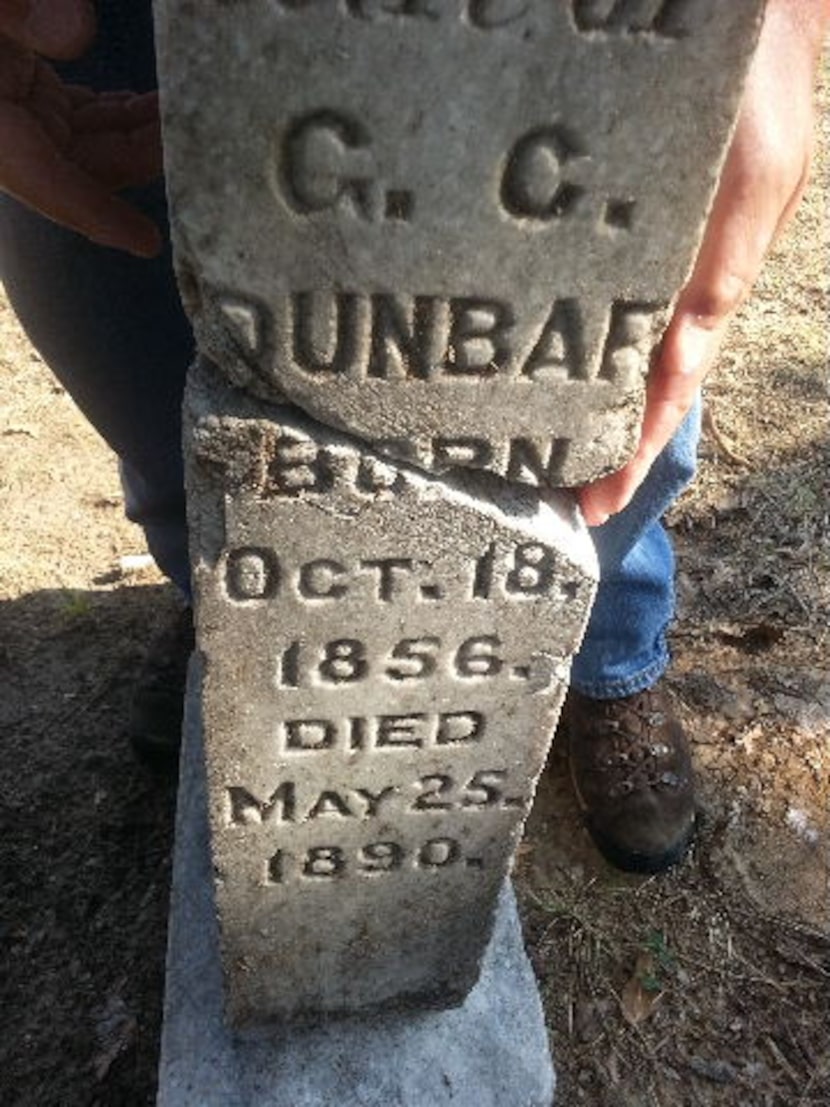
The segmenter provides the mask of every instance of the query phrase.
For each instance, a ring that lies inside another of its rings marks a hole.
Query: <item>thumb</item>
[[[0,32],[19,45],[46,57],[59,60],[77,57],[88,47],[94,35],[95,27],[94,9],[91,0],[0,0]]]

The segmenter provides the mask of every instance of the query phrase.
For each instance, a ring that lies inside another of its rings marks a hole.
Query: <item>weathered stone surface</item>
[[[573,485],[620,465],[633,447],[641,412],[643,376],[667,309],[693,258],[732,121],[763,0],[243,0],[159,0],[157,5],[168,180],[180,283],[202,346],[236,381],[267,396],[279,390],[323,422],[348,430],[423,468],[437,471],[459,465],[493,470],[515,481]]]
[[[198,640],[204,659],[204,711],[213,847],[231,1020],[236,1024],[312,1011],[343,1011],[384,1004],[458,1004],[474,983],[492,925],[493,910],[535,788],[592,598],[596,571],[592,546],[569,499],[511,487],[483,473],[452,482],[392,464],[292,412],[244,396],[204,363],[192,372],[188,395],[189,496]]]
[[[542,1008],[509,889],[504,889],[478,983],[461,1007],[445,1011],[391,1012],[365,1017],[328,1018],[317,1024],[275,1028],[254,1035],[232,1034],[223,1016],[219,944],[212,887],[204,767],[199,719],[199,671],[194,665],[190,679],[180,780],[166,979],[165,1011],[159,1078],[158,1107],[454,1107],[550,1107],[555,1084]]]

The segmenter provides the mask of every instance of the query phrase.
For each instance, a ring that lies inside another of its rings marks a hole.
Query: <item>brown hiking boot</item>
[[[661,872],[681,860],[691,843],[696,823],[691,760],[687,738],[660,685],[639,693],[615,700],[593,700],[571,690],[566,706],[571,774],[577,796],[584,811],[587,829],[598,849],[611,864],[625,871],[652,873]]]

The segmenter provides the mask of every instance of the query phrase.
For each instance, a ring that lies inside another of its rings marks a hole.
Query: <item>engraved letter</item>
[[[414,570],[415,562],[408,558],[367,558],[360,561],[360,569],[369,571],[378,570],[378,585],[377,598],[385,602],[391,601],[397,592],[396,583],[396,573],[409,574]]]
[[[262,327],[260,313],[254,305],[235,299],[228,298],[220,301],[219,306],[222,313],[231,325],[236,338],[240,340],[246,353],[250,355],[256,355],[260,350],[262,343],[261,335]]]
[[[228,553],[226,561],[226,585],[228,596],[237,601],[268,599],[276,594],[279,583],[279,564],[274,552],[264,548],[245,547],[232,550]]]
[[[406,478],[400,469],[377,458],[367,455],[361,455],[358,464],[355,480],[356,489],[373,495],[379,492],[388,492],[395,495],[402,493],[406,486]]]
[[[327,720],[289,720],[284,722],[285,740],[285,749],[290,750],[318,750],[334,748],[336,739],[336,729],[334,723]]]
[[[510,356],[511,350],[506,338],[506,332],[514,323],[512,311],[505,303],[464,298],[451,301],[451,325],[445,372],[456,375],[490,376],[499,371]]]
[[[423,746],[423,739],[417,736],[414,732],[419,723],[425,719],[425,715],[418,713],[407,715],[378,716],[376,744],[377,748],[386,747],[397,748],[418,747]]]
[[[528,482],[554,486],[561,482],[561,473],[567,457],[571,440],[562,438],[553,438],[544,446],[545,454],[538,443],[528,438],[510,439],[507,471],[505,475],[509,481]]]
[[[467,437],[458,438],[438,437],[432,440],[432,448],[433,466],[439,471],[449,466],[469,466],[475,468],[487,468],[491,464],[493,456],[493,448],[491,443],[483,439]]]
[[[337,583],[336,578],[344,575],[347,571],[341,564],[333,560],[322,558],[303,564],[300,570],[298,587],[301,594],[304,598],[321,599],[336,599],[345,595],[349,587],[343,583]]]
[[[376,816],[382,803],[388,798],[394,795],[396,790],[395,786],[387,786],[375,793],[363,788],[355,789],[355,794],[361,798],[366,804],[366,810],[364,814],[366,818]]]
[[[614,301],[611,310],[609,331],[603,352],[602,362],[599,375],[601,379],[611,380],[624,389],[635,387],[646,376],[650,357],[664,305],[621,301]]]
[[[249,825],[265,823],[274,817],[277,821],[294,821],[296,805],[296,790],[293,782],[284,782],[264,801],[259,800],[244,787],[228,787],[226,795],[227,805],[226,821],[228,825]]]
[[[281,432],[274,443],[273,455],[268,464],[267,490],[271,495],[296,496],[306,492],[324,493],[331,489],[334,479],[333,469],[326,448],[312,441]]]
[[[336,815],[342,817],[350,817],[354,814],[349,807],[345,798],[335,791],[328,790],[320,793],[319,797],[307,814],[307,819],[311,820],[328,815]]]
[[[334,111],[324,110],[298,119],[288,130],[283,143],[282,159],[285,193],[293,209],[300,214],[307,214],[343,206],[356,215],[369,219],[371,212],[370,184],[372,179],[368,169],[366,152],[369,146],[369,136],[360,123]]]
[[[439,714],[437,731],[435,739],[437,745],[450,745],[477,742],[483,737],[485,728],[485,718],[481,713],[473,711]]]
[[[585,361],[581,319],[578,301],[573,299],[556,300],[537,340],[522,370],[522,375],[537,381],[547,381],[561,379],[582,379]]]
[[[361,326],[365,326],[365,305],[358,295],[346,293],[326,293],[298,292],[291,296],[292,336],[292,358],[302,371],[312,374],[344,374],[353,368],[357,357]]]
[[[386,379],[407,376],[426,380],[432,366],[438,361],[447,341],[447,314],[446,303],[433,297],[418,296],[413,300],[391,294],[377,294],[372,297],[373,308],[371,349],[367,375]]]
[[[565,215],[571,210],[585,190],[580,186],[562,180],[561,169],[569,160],[583,156],[584,152],[575,138],[560,125],[535,129],[520,138],[509,154],[501,186],[501,201],[506,211],[518,219],[530,219],[547,222]]]

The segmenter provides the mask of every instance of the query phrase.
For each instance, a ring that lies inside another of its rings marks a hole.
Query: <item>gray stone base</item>
[[[502,894],[496,923],[479,982],[461,1007],[452,1010],[397,1013],[367,1018],[330,1019],[314,1027],[271,1028],[259,1035],[232,1036],[223,1020],[221,973],[208,844],[208,828],[196,668],[191,669],[178,805],[158,1107],[397,1107],[551,1107],[555,1083],[540,998],[525,951],[512,891],[507,886]]]

